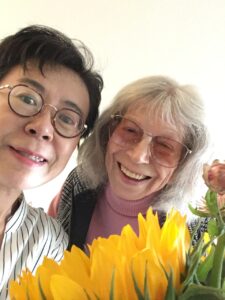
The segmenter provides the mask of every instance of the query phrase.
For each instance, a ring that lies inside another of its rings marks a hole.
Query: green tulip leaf
[[[201,262],[197,270],[197,276],[199,281],[202,282],[206,282],[207,277],[210,270],[212,269],[214,256],[215,249],[216,248],[212,247],[210,252],[202,263]]]
[[[218,226],[216,219],[210,219],[208,223],[208,225],[207,230],[210,237],[214,237],[219,235],[219,231]]]
[[[219,211],[217,199],[217,193],[212,191],[209,189],[206,194],[205,198],[207,207],[211,214],[211,216],[215,216],[217,215]]]
[[[225,290],[216,288],[203,286],[195,284],[193,284],[188,287],[188,288],[183,294],[178,297],[178,300],[198,300],[202,299],[207,300],[224,300],[225,298]]]
[[[165,297],[165,300],[176,300],[176,295],[175,290],[173,286],[173,276],[172,271],[169,277],[167,274],[168,284],[167,289]]]

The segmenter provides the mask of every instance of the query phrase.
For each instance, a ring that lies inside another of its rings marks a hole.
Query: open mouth
[[[21,150],[16,149],[12,147],[10,147],[12,150],[16,152],[20,155],[27,158],[32,161],[39,164],[43,164],[47,162],[47,161],[44,157],[32,154],[28,152]]]
[[[135,173],[131,171],[125,167],[121,164],[119,162],[119,167],[122,173],[129,178],[135,180],[140,181],[148,179],[152,178],[148,176],[146,176],[142,174]]]

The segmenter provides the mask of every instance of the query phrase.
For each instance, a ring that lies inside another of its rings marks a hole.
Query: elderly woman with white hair
[[[50,207],[50,214],[55,215],[57,209],[57,216],[70,237],[70,245],[75,244],[83,249],[87,243],[91,243],[97,237],[107,237],[112,234],[119,234],[124,225],[130,224],[137,233],[138,229],[137,217],[139,213],[145,214],[150,206],[158,215],[162,225],[169,209],[174,208],[187,215],[187,222],[191,229],[196,222],[189,212],[188,203],[197,201],[201,196],[203,183],[201,176],[203,164],[208,147],[208,133],[204,121],[204,114],[203,103],[192,86],[182,86],[170,78],[162,76],[152,76],[137,80],[126,86],[117,94],[112,103],[102,114],[96,124],[93,133],[84,141],[79,150],[78,165],[70,174],[66,181],[58,198],[53,201]],[[205,230],[207,225],[207,220],[203,219],[198,233]]]

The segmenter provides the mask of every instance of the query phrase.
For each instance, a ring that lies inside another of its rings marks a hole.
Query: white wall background
[[[23,27],[34,23],[48,25],[60,30],[72,38],[77,38],[85,42],[94,54],[97,68],[104,77],[105,85],[101,110],[108,105],[115,93],[125,84],[142,76],[159,74],[168,75],[183,83],[189,83],[197,86],[205,101],[208,113],[208,123],[212,131],[214,140],[217,146],[217,157],[225,160],[225,137],[224,133],[225,109],[225,0],[76,0],[65,0],[61,1],[45,0],[0,0],[0,39],[12,33]],[[58,191],[67,174],[76,163],[76,155],[74,155],[62,174],[56,179],[42,187],[26,192],[27,200],[36,206],[42,206],[46,209],[50,200]]]

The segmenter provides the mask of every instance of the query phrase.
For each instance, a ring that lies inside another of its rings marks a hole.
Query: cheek
[[[169,170],[165,170],[165,175],[164,175],[167,180],[168,185],[169,184],[172,184],[174,179],[174,173],[176,169],[171,169]]]
[[[56,145],[55,146],[56,160],[61,164],[67,165],[66,164],[74,152],[78,144],[79,140],[77,137],[75,140],[65,139],[61,141]]]
[[[112,156],[110,152],[110,149],[109,144],[106,150],[105,161],[105,166],[108,174],[110,172],[108,171],[112,168],[110,167],[112,164],[112,158],[111,158]]]
[[[7,108],[7,109],[2,108],[2,106],[0,106],[0,113],[1,111],[0,120],[0,125],[1,131],[4,127],[5,131],[11,132],[16,129],[24,127],[27,121],[26,122],[26,118],[23,118],[17,115],[13,112]],[[8,124],[7,125],[7,126],[4,125]]]
[[[105,158],[105,164],[107,172],[109,172],[111,168],[112,170],[113,164],[113,159],[114,155],[117,151],[117,150],[114,143],[113,143],[109,141],[107,146]]]

